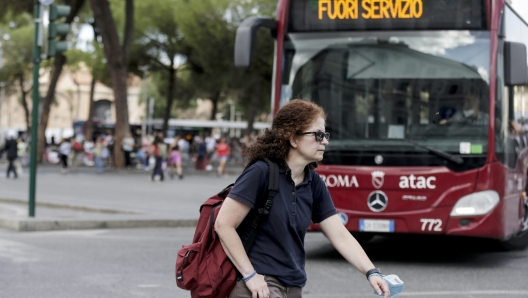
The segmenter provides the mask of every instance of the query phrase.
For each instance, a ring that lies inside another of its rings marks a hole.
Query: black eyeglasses
[[[330,133],[326,132],[318,131],[316,132],[306,132],[300,133],[301,135],[314,134],[315,136],[315,140],[318,142],[322,142],[325,137],[327,141],[329,141]]]

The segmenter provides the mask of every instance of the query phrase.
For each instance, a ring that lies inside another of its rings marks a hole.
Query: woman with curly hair
[[[255,207],[258,197],[266,191],[269,173],[267,164],[260,160],[251,165],[240,175],[221,208],[214,226],[225,251],[237,270],[238,282],[229,297],[249,297],[269,298],[284,297],[293,298],[302,297],[302,288],[306,283],[304,237],[311,222],[318,223],[325,234],[334,246],[350,264],[366,275],[371,285],[380,296],[389,297],[389,288],[360,245],[344,226],[338,216],[325,183],[314,170],[322,159],[330,135],[325,130],[326,114],[321,107],[311,102],[300,100],[292,100],[279,110],[270,129],[265,131],[246,151],[248,160],[267,158],[279,164],[279,192],[274,198],[268,218],[260,224],[258,232],[247,254],[242,243],[248,235],[238,235],[237,229],[251,209]]]

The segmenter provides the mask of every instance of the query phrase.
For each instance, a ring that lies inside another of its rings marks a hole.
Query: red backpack
[[[192,298],[216,298],[227,297],[236,285],[236,272],[235,268],[224,251],[219,238],[214,229],[214,224],[222,204],[235,184],[231,184],[219,193],[211,197],[200,206],[200,213],[192,244],[183,246],[178,252],[175,266],[176,276],[176,283],[179,288],[186,290],[190,290]],[[244,247],[247,252],[257,233],[257,229],[264,218],[268,215],[272,205],[272,200],[278,191],[279,172],[278,165],[268,159],[264,159],[269,166],[269,175],[267,199],[264,205],[248,215],[253,217],[248,237],[244,243]],[[248,165],[246,169],[251,165],[256,161]]]

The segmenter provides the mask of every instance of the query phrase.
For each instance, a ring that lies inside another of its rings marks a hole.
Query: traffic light
[[[62,5],[53,5],[53,4],[49,6],[49,19],[48,36],[47,57],[51,58],[61,53],[65,52],[68,48],[67,41],[61,41],[57,40],[57,37],[60,38],[67,35],[70,29],[70,25],[63,23],[56,23],[57,20],[67,17],[70,14],[71,8],[70,6]]]

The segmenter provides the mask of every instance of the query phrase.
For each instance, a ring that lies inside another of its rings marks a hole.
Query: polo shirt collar
[[[307,183],[311,183],[312,181],[312,177],[310,174],[310,169],[308,165],[306,167],[305,165],[304,171],[305,173],[303,182],[301,184]],[[285,167],[279,167],[279,173],[291,178],[291,170],[286,164]]]

